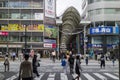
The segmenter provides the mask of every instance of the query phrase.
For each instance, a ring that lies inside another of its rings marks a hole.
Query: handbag
[[[38,67],[40,67],[40,64],[37,60],[36,65]]]

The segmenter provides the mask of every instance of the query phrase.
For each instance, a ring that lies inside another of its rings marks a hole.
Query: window
[[[102,44],[102,37],[93,37],[92,40],[92,44]]]
[[[119,37],[117,36],[108,36],[107,39],[107,44],[118,44],[119,40]]]
[[[33,36],[32,38],[32,42],[43,42],[43,37],[41,36]]]
[[[99,14],[101,14],[102,13],[102,9],[96,9],[96,15]]]
[[[104,13],[107,14],[120,14],[120,9],[119,8],[113,9],[115,8],[111,9],[113,8],[109,9],[111,8],[107,9],[104,9]]]

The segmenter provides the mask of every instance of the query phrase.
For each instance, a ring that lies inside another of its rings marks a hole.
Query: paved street
[[[101,65],[97,62],[99,61],[90,60],[88,66],[86,66],[84,60],[82,60],[82,65],[81,63],[83,71],[81,76],[81,80],[119,80],[118,74],[119,70],[118,63],[116,60],[115,66],[112,66],[112,62],[110,61],[106,61],[106,67],[105,69],[101,69],[99,65]],[[41,66],[38,68],[40,76],[40,77],[37,78],[36,76],[35,80],[72,80],[74,76],[75,78],[76,74],[70,75],[69,73],[69,69],[68,67],[67,74],[65,74],[63,73],[63,69],[62,69],[60,61],[56,60],[55,64],[54,62],[53,64],[52,60],[48,59],[41,59],[41,63],[40,61]],[[18,61],[13,62],[12,60],[10,63],[10,72],[4,72],[4,69],[3,62],[0,62],[0,80],[17,80],[18,74],[19,69],[20,61],[16,60]]]

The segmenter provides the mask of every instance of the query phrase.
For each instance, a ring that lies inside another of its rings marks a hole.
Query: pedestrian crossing
[[[80,75],[82,76],[78,79],[81,80],[119,80],[119,74],[117,73],[84,73],[84,72]],[[71,74],[73,75],[62,73],[39,73],[41,75],[39,77],[35,77],[34,80],[66,80],[71,80],[77,76],[76,74]],[[16,74],[11,77],[7,79],[4,80],[17,80],[18,76],[18,73]],[[61,78],[57,79],[59,78],[56,79],[56,75],[58,75],[59,74],[59,77]]]

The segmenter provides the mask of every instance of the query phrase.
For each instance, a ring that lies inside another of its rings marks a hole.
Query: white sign
[[[45,0],[45,15],[46,17],[55,18],[55,0]]]
[[[44,47],[48,48],[52,48],[52,44],[48,44],[46,43],[45,42]]]
[[[35,19],[39,20],[43,20],[43,13],[35,13]]]

